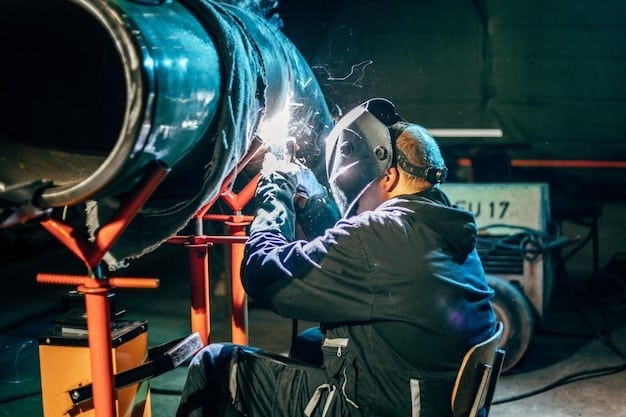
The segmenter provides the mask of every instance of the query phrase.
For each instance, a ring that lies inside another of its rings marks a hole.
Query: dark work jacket
[[[451,386],[463,356],[470,347],[488,338],[495,331],[495,318],[491,303],[493,292],[487,285],[475,246],[477,232],[473,214],[453,207],[444,193],[437,188],[416,194],[397,197],[387,201],[374,210],[341,220],[321,236],[310,241],[294,240],[295,214],[292,201],[293,185],[287,182],[262,186],[264,199],[259,205],[246,246],[242,270],[244,288],[254,300],[272,309],[282,316],[323,323],[330,346],[324,347],[325,366],[330,375],[350,379],[344,390],[346,396],[358,406],[360,415],[383,416],[441,416],[450,414]]]

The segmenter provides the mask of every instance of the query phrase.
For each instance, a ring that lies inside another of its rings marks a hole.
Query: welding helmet
[[[374,98],[363,103],[347,113],[339,120],[326,138],[326,165],[330,188],[334,199],[344,217],[351,215],[356,203],[369,186],[397,161],[398,165],[408,173],[425,179],[433,184],[444,181],[446,172],[445,168],[423,167],[411,164],[403,153],[395,151],[395,140],[409,125],[419,127],[408,123],[398,115],[392,102],[382,98]],[[425,129],[420,127],[420,135],[428,135]]]
[[[393,153],[391,135],[387,127],[401,120],[390,101],[380,98],[375,98],[361,104],[344,115],[330,132],[326,140],[326,165],[330,188],[334,198],[343,216],[349,215],[357,201],[370,184],[387,170],[391,166]]]

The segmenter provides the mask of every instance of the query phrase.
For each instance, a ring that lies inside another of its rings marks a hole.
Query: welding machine
[[[72,391],[78,387],[90,385],[92,378],[90,356],[86,328],[78,325],[60,324],[53,326],[48,333],[39,337],[39,349],[43,412],[45,417],[77,416],[90,417],[95,415],[93,401],[83,401],[75,404],[72,397]],[[148,342],[147,323],[143,321],[118,321],[113,323],[111,332],[113,367],[116,374],[136,367],[144,363],[148,356]],[[150,400],[149,385],[147,381],[141,381],[115,391],[116,416],[150,417]]]
[[[83,295],[71,290],[62,300],[62,312],[52,319],[51,325],[39,338],[39,356],[43,411],[44,417],[90,417],[95,415],[92,367],[87,324]],[[148,325],[146,321],[136,321],[122,320],[125,310],[116,310],[115,305],[114,293],[109,293],[108,298],[111,309],[111,346],[115,415],[119,417],[151,417],[151,408],[149,379],[174,369],[192,357],[204,345],[198,332],[148,349]]]

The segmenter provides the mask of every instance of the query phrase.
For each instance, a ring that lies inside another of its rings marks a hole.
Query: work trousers
[[[187,377],[176,417],[215,417],[219,416],[286,417],[302,416],[307,417],[359,417],[360,413],[356,405],[347,400],[342,388],[342,381],[329,376],[324,368],[250,347],[231,344],[211,344],[198,353],[190,363]]]

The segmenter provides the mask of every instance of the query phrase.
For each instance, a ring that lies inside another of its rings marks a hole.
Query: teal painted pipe
[[[101,212],[117,207],[119,198],[140,180],[147,166],[156,159],[170,167],[170,173],[148,202],[133,224],[143,246],[154,245],[181,228],[201,205],[215,196],[224,178],[244,155],[257,135],[265,140],[295,137],[301,151],[308,154],[313,168],[318,170],[321,141],[333,124],[324,97],[307,63],[280,30],[264,18],[233,6],[205,0],[157,1],[89,0],[0,0],[0,206],[3,191],[39,181],[46,186],[34,191],[30,203],[40,208],[69,206],[86,202],[97,205]],[[152,217],[169,216],[169,225],[154,237]]]

